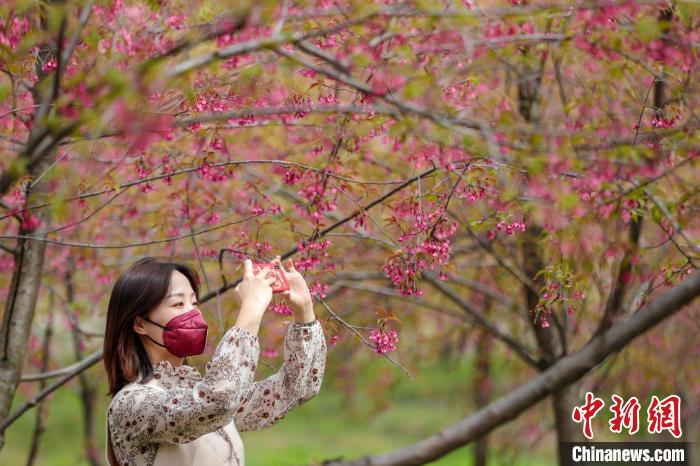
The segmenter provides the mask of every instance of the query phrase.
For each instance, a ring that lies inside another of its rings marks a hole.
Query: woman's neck
[[[181,366],[184,362],[184,358],[175,356],[171,354],[166,355],[168,356],[162,357],[157,357],[159,356],[152,357],[149,355],[150,360],[153,365],[157,364],[163,361],[168,361],[173,367],[177,367]]]

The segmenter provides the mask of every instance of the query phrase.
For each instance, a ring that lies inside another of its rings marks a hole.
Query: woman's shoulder
[[[133,405],[146,398],[148,394],[161,390],[156,386],[151,384],[135,381],[124,386],[113,396],[108,407],[108,414],[111,414],[115,411],[125,408],[134,409]]]

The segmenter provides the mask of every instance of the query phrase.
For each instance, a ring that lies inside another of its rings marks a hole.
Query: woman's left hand
[[[302,314],[313,309],[313,300],[305,279],[295,268],[293,260],[291,258],[287,260],[287,267],[289,271],[285,269],[281,262],[281,258],[278,254],[273,262],[278,263],[289,284],[290,289],[280,293],[285,299],[296,314]]]

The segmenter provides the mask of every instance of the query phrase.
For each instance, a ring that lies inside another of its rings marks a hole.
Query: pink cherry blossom
[[[396,343],[398,343],[399,339],[397,332],[393,329],[387,331],[383,328],[376,328],[371,330],[369,338],[372,341],[376,344],[375,352],[382,354],[393,351],[397,349]]]

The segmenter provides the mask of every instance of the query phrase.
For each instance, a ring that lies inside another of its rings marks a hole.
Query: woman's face
[[[185,275],[175,269],[172,274],[170,288],[163,301],[146,316],[151,320],[165,327],[172,318],[189,311],[194,307],[198,307],[197,299],[194,291],[189,281]],[[154,340],[161,343],[163,342],[162,334],[163,329],[137,316],[134,323],[134,331],[141,335],[147,335]],[[142,338],[150,357],[152,351],[160,352],[168,350],[155,344],[147,338]]]

